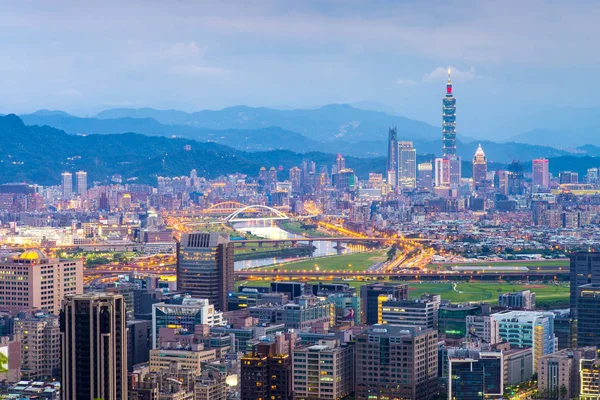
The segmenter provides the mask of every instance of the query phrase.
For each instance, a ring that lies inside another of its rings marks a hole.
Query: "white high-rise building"
[[[68,172],[63,172],[62,175],[62,195],[63,199],[70,199],[72,198],[73,190],[73,184],[72,173]]]
[[[87,194],[87,172],[83,171],[80,171],[76,172],[77,194],[83,198],[86,198]]]

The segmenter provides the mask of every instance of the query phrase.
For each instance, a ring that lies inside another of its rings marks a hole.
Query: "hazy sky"
[[[439,125],[446,67],[452,67],[458,104],[458,133],[488,138],[488,127],[548,108],[598,106],[600,85],[600,2],[519,0],[487,1],[411,1],[343,0],[127,1],[31,1],[3,2],[0,20],[0,112],[29,112],[40,108],[60,109],[84,115],[112,106],[175,108],[191,111],[206,108],[215,109],[240,104],[283,107],[309,107],[332,103],[372,102],[384,105],[400,114]]]

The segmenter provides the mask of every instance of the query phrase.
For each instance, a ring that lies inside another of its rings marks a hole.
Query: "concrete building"
[[[422,189],[433,190],[433,164],[430,162],[425,162],[423,163],[419,163],[417,167],[418,171],[417,176],[417,188]]]
[[[416,187],[417,172],[416,167],[416,150],[413,146],[413,142],[398,142],[399,150],[399,162],[398,166],[399,172],[398,184],[401,189],[412,189]]]
[[[504,365],[504,386],[514,386],[531,379],[537,368],[534,368],[533,361],[533,354],[531,348],[511,348],[508,345],[508,349],[503,349]]]
[[[404,300],[408,300],[408,285],[387,285],[380,283],[376,284],[361,285],[360,289],[361,315],[361,323],[371,325],[381,323],[380,316],[381,303],[390,299]]]
[[[487,179],[487,163],[485,154],[480,144],[474,155],[472,163],[472,172],[473,186],[475,190],[483,187]]]
[[[591,357],[581,360],[579,368],[580,372],[580,399],[589,400],[598,400],[600,397],[600,360],[597,355],[595,357]]]
[[[76,172],[77,194],[84,200],[87,196],[87,172],[83,171],[79,171],[77,172]]]
[[[217,369],[209,366],[210,367],[205,367],[201,375],[197,377],[194,384],[195,400],[226,400],[227,396],[226,383],[226,375]]]
[[[577,349],[566,349],[540,357],[538,368],[538,393],[541,398],[564,398],[569,399],[578,397],[580,392],[580,364],[582,359],[590,359],[596,357],[596,347],[586,347]]]
[[[382,323],[386,324],[408,326],[415,326],[424,329],[437,329],[438,325],[439,309],[441,300],[439,295],[423,295],[420,299],[410,300],[391,300],[382,302],[381,314]]]
[[[72,173],[68,172],[63,172],[61,175],[61,181],[62,199],[65,200],[69,200],[72,198],[73,192],[73,180]]]
[[[83,294],[83,263],[81,259],[65,260],[47,257],[40,249],[31,249],[24,252],[19,256],[12,258],[6,258],[0,262],[0,309],[12,312],[28,311],[37,310],[54,314],[59,314],[61,307],[61,302],[66,295]]]
[[[541,159],[534,159],[532,162],[532,185],[534,190],[537,191],[537,189],[549,189],[549,168],[548,159]]]
[[[208,299],[218,311],[227,311],[227,293],[234,291],[234,244],[230,242],[228,234],[214,232],[210,233],[195,232],[188,234],[183,234],[177,245],[177,290],[188,293],[196,298]]]
[[[438,316],[439,314],[439,333],[449,339],[460,339],[465,338],[469,332],[467,329],[466,319],[470,316],[478,316],[484,314],[489,314],[489,305],[481,304],[470,304],[452,304],[440,306]]]
[[[448,349],[448,400],[459,399],[500,398],[503,396],[504,382],[504,361],[502,351],[486,351],[470,349]]]
[[[577,287],[588,284],[600,284],[600,253],[594,252],[578,252],[571,255],[570,264],[570,299],[571,317],[577,321],[577,309],[576,305]]]
[[[518,292],[511,292],[498,295],[498,307],[510,309],[532,310],[535,309],[535,293],[528,290],[523,290]]]
[[[531,346],[533,355],[533,369],[535,370],[541,356],[555,352],[557,343],[554,333],[553,323],[554,319],[554,314],[550,312],[520,311],[506,311],[490,315],[492,318],[498,322],[499,335],[501,340],[510,343],[511,347],[523,348]]]
[[[492,345],[500,342],[500,339],[498,325],[498,321],[490,316],[476,315],[468,315],[466,318],[466,334],[472,337],[477,337],[483,342]]]
[[[344,398],[350,395],[354,390],[354,346],[339,346],[335,340],[316,345],[295,348],[293,355],[293,383],[294,399],[299,400],[334,400]]]
[[[195,375],[200,375],[202,371],[201,364],[207,362],[216,360],[216,350],[213,349],[205,350],[203,344],[194,344],[179,348],[172,348],[168,346],[150,350],[150,359],[149,363],[151,372],[157,372],[169,366],[172,362],[176,362],[180,364],[182,368],[194,371]]]
[[[21,346],[21,378],[25,380],[34,380],[38,381],[55,378],[60,379],[61,360],[60,331],[59,318],[54,315],[41,314],[33,317],[23,319],[17,318],[14,321],[14,333],[20,338]]]
[[[121,400],[127,400],[127,339],[125,319],[125,304],[122,296],[102,293],[66,296],[61,314],[62,377],[61,382],[65,399],[82,399],[97,398]]]
[[[132,380],[130,389],[128,393],[128,400],[195,400],[195,387],[196,372],[185,368],[177,362],[172,362],[168,366],[157,371],[152,371],[145,369],[139,372],[135,371],[136,378]]]
[[[157,303],[152,306],[152,330],[153,348],[156,348],[159,340],[159,329],[169,327],[185,330],[191,334],[195,331],[195,327],[200,325],[217,326],[221,326],[225,325],[222,312],[216,311],[214,306],[206,299],[185,298],[181,304],[177,304]]]
[[[356,385],[355,396],[357,400],[409,399],[420,400],[433,399],[437,392],[438,354],[438,341],[437,332],[433,330],[422,330],[416,327],[407,327],[377,324],[360,334],[356,335],[355,354],[356,352],[355,375]]]
[[[577,287],[577,292],[576,303],[578,312],[577,327],[577,342],[578,346],[595,346],[600,347],[600,284],[588,284]]]

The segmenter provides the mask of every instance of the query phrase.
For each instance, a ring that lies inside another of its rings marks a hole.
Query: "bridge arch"
[[[228,215],[246,206],[245,204],[235,201],[225,201],[220,203],[214,204],[201,211],[205,214],[224,214]]]
[[[287,215],[279,210],[268,206],[262,205],[248,205],[250,206],[245,206],[235,211],[226,217],[224,221],[233,222],[252,220],[286,220],[290,218]],[[272,217],[250,218],[238,218],[239,215],[247,211],[256,210],[265,210],[271,212],[276,215]]]

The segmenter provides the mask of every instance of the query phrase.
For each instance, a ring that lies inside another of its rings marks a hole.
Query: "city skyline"
[[[411,2],[398,3],[354,1],[344,7],[330,1],[289,5],[275,0],[250,7],[242,2],[208,3],[180,2],[165,9],[163,5],[132,2],[99,6],[94,3],[61,2],[35,9],[25,3],[11,7],[0,20],[0,26],[12,40],[5,50],[4,74],[12,77],[1,90],[0,112],[28,113],[38,109],[59,109],[87,116],[108,107],[151,107],[191,111],[239,105],[304,108],[333,103],[348,103],[386,110],[439,126],[437,115],[426,105],[437,99],[437,85],[444,81],[446,68],[453,69],[463,106],[461,131],[468,136],[491,139],[507,131],[516,134],[535,128],[540,119],[536,114],[559,107],[598,107],[595,72],[599,59],[579,38],[598,33],[596,23],[600,8],[592,2],[516,2],[498,4],[463,2],[452,4],[433,0],[428,5]],[[483,123],[500,109],[505,116],[497,128]],[[46,40],[34,42],[27,28],[33,27]],[[518,15],[524,22],[517,29],[505,30]],[[452,46],[446,46],[440,38],[454,31]],[[105,16],[110,25],[98,24],[93,16]],[[51,16],[61,16],[58,24],[50,24]],[[551,100],[560,94],[561,105]],[[81,32],[75,42],[72,31]],[[552,27],[544,22],[553,19]]]

